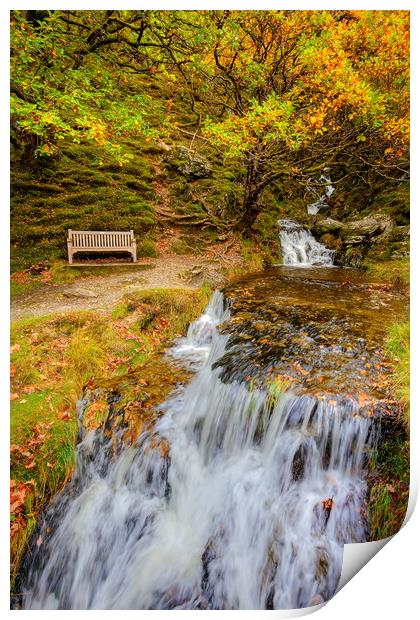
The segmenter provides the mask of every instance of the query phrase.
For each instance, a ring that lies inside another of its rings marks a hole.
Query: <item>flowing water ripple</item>
[[[366,539],[366,522],[363,511],[366,489],[363,470],[367,449],[374,438],[370,417],[362,412],[356,399],[344,395],[335,399],[250,386],[246,381],[223,377],[223,365],[217,364],[226,353],[230,337],[216,327],[232,320],[229,304],[220,292],[215,293],[204,315],[191,325],[187,337],[176,342],[169,355],[197,370],[191,382],[178,390],[160,407],[163,413],[153,431],[144,431],[133,446],[121,446],[115,459],[110,458],[110,441],[98,430],[88,432],[79,445],[75,477],[47,510],[39,532],[44,544],[34,545],[24,593],[24,608],[39,609],[280,609],[307,607],[332,597],[340,576],[344,543],[360,542]],[[170,448],[168,455],[156,448],[156,433],[168,441]]]

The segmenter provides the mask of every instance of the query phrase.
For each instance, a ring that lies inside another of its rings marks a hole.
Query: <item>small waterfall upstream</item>
[[[344,543],[365,541],[366,526],[362,508],[366,491],[363,470],[366,449],[372,439],[371,419],[360,411],[357,401],[349,397],[316,397],[307,393],[299,395],[222,377],[222,368],[216,364],[228,348],[228,338],[217,326],[231,321],[227,300],[216,291],[205,313],[191,325],[186,337],[176,342],[169,354],[196,371],[189,384],[179,387],[160,408],[163,413],[152,430],[143,431],[134,445],[121,445],[114,459],[110,447],[116,438],[106,438],[100,429],[86,433],[78,447],[77,466],[72,480],[47,510],[31,551],[31,564],[25,579],[23,607],[30,609],[279,609],[300,608],[320,603],[333,596],[340,576]],[[306,260],[323,255],[311,241],[311,250],[305,251]],[[168,443],[169,450],[161,449],[161,439]]]
[[[328,249],[323,245],[315,240],[311,233],[302,226],[290,220],[279,220],[280,234],[279,234],[284,265],[293,266],[333,266],[333,261],[334,251]]]
[[[311,215],[315,215],[322,210],[328,209],[328,200],[332,195],[334,193],[335,189],[328,175],[321,174],[319,178],[318,183],[323,183],[323,190],[320,196],[317,189],[316,191],[309,183],[309,187],[317,196],[317,200],[307,206],[307,213]]]

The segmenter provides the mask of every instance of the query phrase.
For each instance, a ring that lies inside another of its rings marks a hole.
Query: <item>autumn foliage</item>
[[[292,178],[303,185],[309,176],[329,167],[337,185],[351,173],[369,184],[376,176],[393,181],[408,176],[409,117],[409,11],[389,11],[249,11],[245,10],[205,11],[150,11],[13,11],[11,29],[12,52],[12,138],[34,157],[59,156],[61,145],[67,141],[92,143],[108,149],[122,164],[127,159],[120,139],[136,135],[148,140],[177,139],[190,135],[206,140],[222,158],[232,160],[238,164],[238,179],[244,189],[239,221],[251,223],[262,209],[261,195],[265,188],[279,179]],[[172,96],[153,97],[144,85],[165,89],[170,84]]]

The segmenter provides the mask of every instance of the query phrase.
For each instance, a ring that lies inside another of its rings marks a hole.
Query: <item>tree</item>
[[[206,76],[216,112],[206,118],[205,133],[225,154],[246,166],[245,189],[242,216],[243,226],[251,225],[262,208],[259,199],[264,188],[277,179],[291,175],[305,182],[308,175],[326,167],[339,170],[339,176],[354,173],[363,174],[373,169],[375,173],[394,179],[408,175],[408,12],[399,11],[226,11],[212,13],[209,20],[207,53],[202,64],[202,71]]]
[[[158,127],[150,125],[148,118],[152,107],[158,119],[163,111],[163,103],[144,95],[141,86],[145,76],[150,81],[159,69],[161,78],[169,75],[164,62],[171,62],[181,71],[187,49],[182,42],[184,57],[178,60],[181,39],[177,33],[179,17],[174,18],[167,12],[140,11],[13,11],[11,25],[11,104],[12,134],[15,140],[25,143],[28,158],[59,154],[60,144],[66,141],[89,142],[105,147],[122,161],[124,157],[120,142],[121,137],[138,133],[147,136],[158,137]]]
[[[377,176],[395,182],[408,177],[409,84],[409,15],[407,11],[114,11],[16,11],[12,12],[11,49],[12,135],[17,142],[25,142],[27,155],[48,156],[59,154],[62,143],[87,141],[105,147],[122,162],[125,155],[121,145],[124,137],[137,134],[156,139],[188,134],[209,141],[225,159],[230,159],[243,171],[244,198],[238,217],[243,228],[249,228],[263,207],[261,198],[265,188],[279,179],[291,177],[306,186],[307,179],[328,166],[336,185],[353,174],[365,182]],[[184,100],[168,101],[144,93],[144,85],[154,82],[161,90],[167,82],[189,98],[189,126],[182,124]]]

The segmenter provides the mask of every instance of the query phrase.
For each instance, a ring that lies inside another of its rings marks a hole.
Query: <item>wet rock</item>
[[[335,250],[334,264],[359,268],[362,264],[366,254],[376,247],[389,246],[393,243],[395,226],[391,218],[385,214],[375,218],[368,217],[348,222],[343,222],[329,218],[318,218],[311,224],[310,229],[313,235],[327,247]],[[398,236],[404,236],[405,231],[400,231]]]
[[[170,149],[166,154],[165,158],[170,167],[174,168],[189,180],[191,180],[208,177],[212,174],[212,167],[208,160],[194,151],[183,146],[177,146]]]
[[[344,224],[341,230],[341,236],[345,239],[348,237],[356,236],[371,237],[385,232],[393,227],[393,223],[388,217],[378,218],[367,217],[360,220],[349,222]]]
[[[379,401],[374,404],[371,414],[379,432],[381,441],[398,437],[404,440],[407,438],[407,430],[401,410],[401,404],[397,402]]]
[[[372,237],[390,231],[393,227],[393,222],[388,216],[377,218],[368,217],[358,220],[343,222],[329,218],[318,219],[310,227],[311,231],[317,235],[322,235],[327,233],[334,234],[338,234],[345,242],[349,239],[356,237]]]
[[[98,296],[96,293],[88,289],[80,288],[73,288],[71,289],[67,289],[63,291],[63,295],[66,297],[71,298],[73,297],[78,298],[97,298]]]
[[[306,456],[304,448],[301,446],[294,456],[292,464],[292,478],[295,482],[303,479],[305,470],[305,460]]]
[[[344,224],[340,221],[329,218],[325,218],[323,219],[319,219],[313,223],[310,227],[311,232],[316,235],[331,234],[337,233],[343,228]]]

